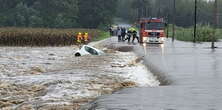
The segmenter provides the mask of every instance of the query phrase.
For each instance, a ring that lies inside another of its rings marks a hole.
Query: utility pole
[[[157,17],[160,18],[161,16],[161,9],[160,2],[158,0],[156,3],[156,7],[157,5],[158,7]]]
[[[145,16],[146,11],[145,7],[146,9],[145,5],[145,1],[143,0],[139,0],[139,6],[141,7],[138,7],[138,20],[139,20]]]
[[[218,14],[218,6],[217,5],[218,1],[216,0],[215,0],[214,5],[214,34],[212,36],[212,42],[211,47],[212,49],[216,48],[215,45],[215,41],[217,26],[219,21]]]
[[[196,38],[197,24],[197,0],[195,0],[195,7],[194,20],[194,31],[193,42],[195,43],[196,42]]]
[[[172,40],[174,43],[175,35],[175,23],[176,9],[176,2],[177,1],[173,0],[173,31]]]
[[[142,4],[143,12],[143,17],[147,17],[147,12],[146,6],[145,2],[146,4],[145,0],[142,0]]]
[[[170,9],[171,5],[170,1],[168,1],[168,5],[167,10],[168,14],[167,12],[167,39],[169,36],[169,28],[170,16]]]
[[[141,17],[141,7],[137,7],[138,9],[138,13],[137,11],[138,15],[137,19],[138,21]],[[139,4],[141,4],[141,0],[139,2]]]
[[[169,36],[169,12],[167,15],[167,24],[166,22],[167,30],[167,39]]]

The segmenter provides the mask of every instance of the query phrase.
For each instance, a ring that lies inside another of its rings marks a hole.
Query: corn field
[[[36,28],[0,28],[0,45],[3,46],[61,46],[74,45],[77,43],[76,36],[79,32],[85,33],[83,32],[88,32],[90,37],[93,39],[99,36],[100,30],[92,29],[54,29]]]

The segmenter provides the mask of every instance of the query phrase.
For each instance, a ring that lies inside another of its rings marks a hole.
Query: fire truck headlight
[[[163,49],[165,47],[164,44],[162,44],[159,46]]]
[[[148,38],[144,37],[143,40],[143,42],[147,42]]]
[[[165,41],[165,38],[161,37],[161,41]]]

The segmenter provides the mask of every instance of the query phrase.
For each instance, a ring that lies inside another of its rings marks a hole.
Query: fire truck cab
[[[142,18],[142,20],[141,18],[139,22],[140,24],[140,39],[141,43],[164,43],[166,36],[164,29],[165,27],[165,23],[163,19],[164,18]]]

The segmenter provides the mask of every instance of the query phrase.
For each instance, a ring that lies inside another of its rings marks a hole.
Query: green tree
[[[96,28],[103,25],[107,25],[112,23],[112,19],[115,13],[116,0],[106,0],[108,1],[102,0],[80,0],[78,5],[79,5],[78,21],[82,27],[89,28]]]

